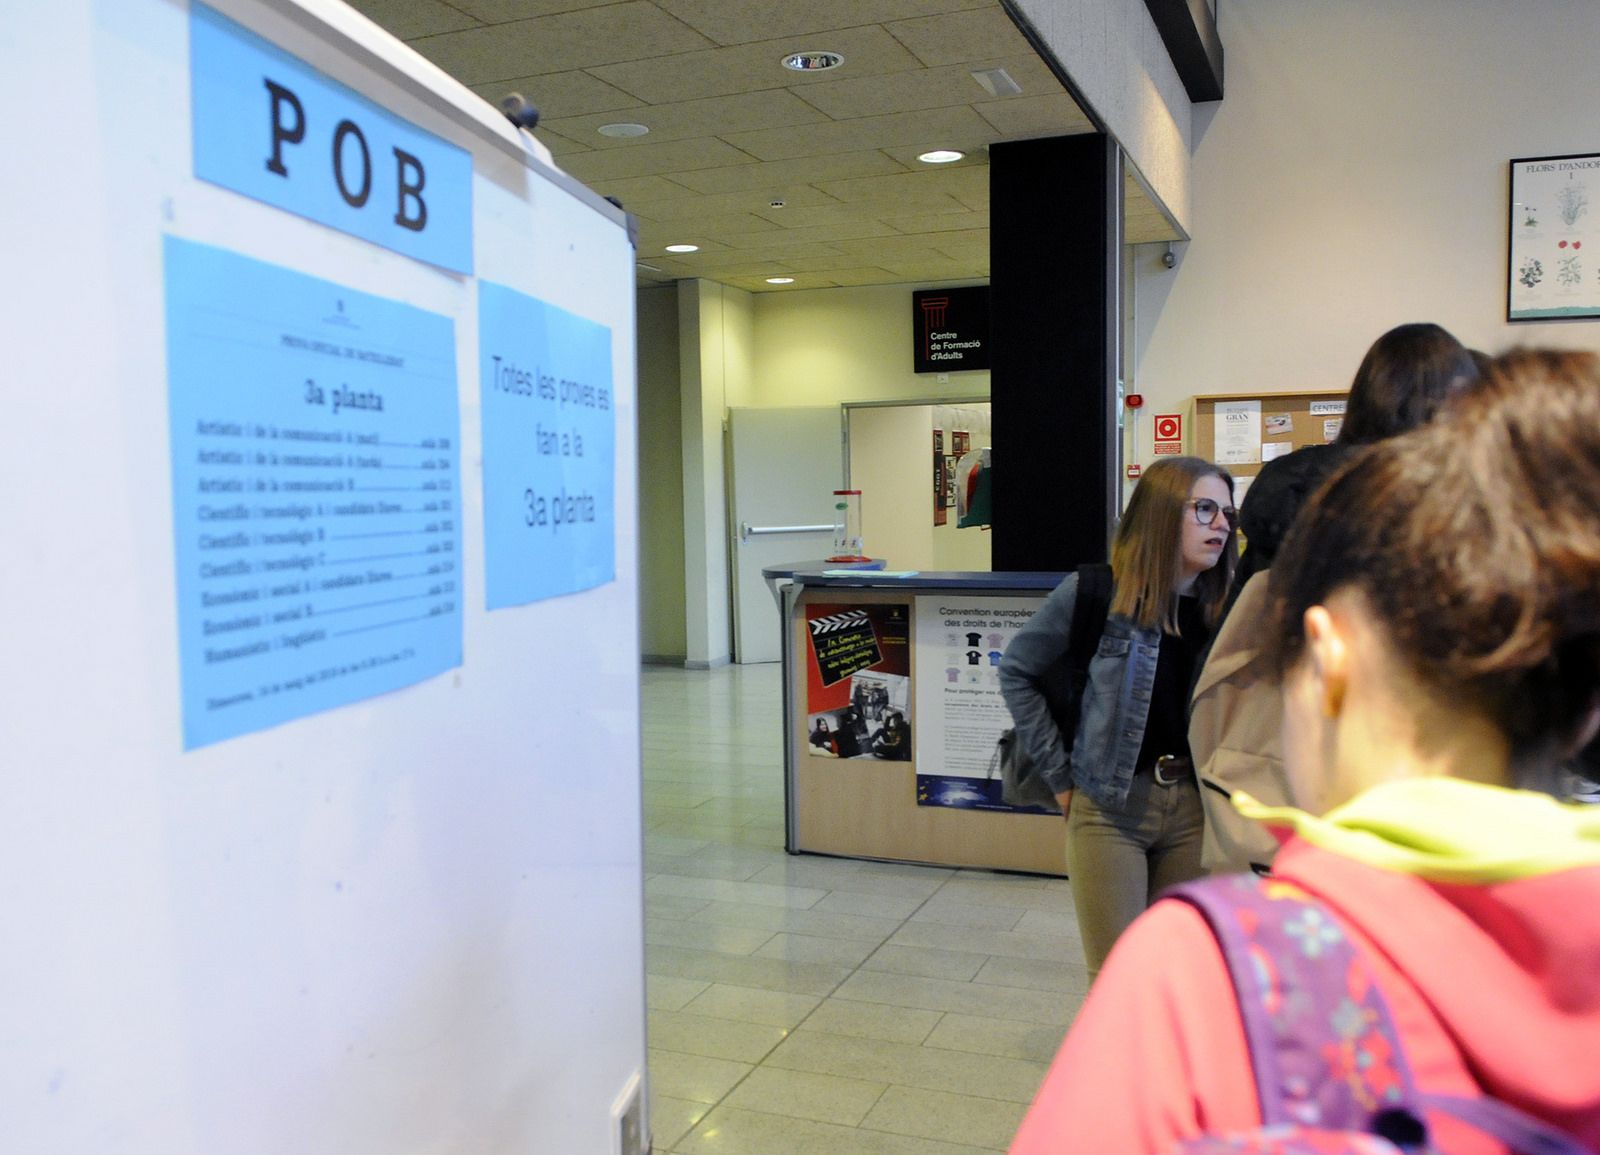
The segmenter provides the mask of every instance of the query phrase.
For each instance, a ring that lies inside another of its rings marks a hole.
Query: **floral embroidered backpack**
[[[1446,1113],[1500,1140],[1514,1155],[1594,1155],[1577,1139],[1500,1100],[1420,1093],[1415,1086],[1395,1024],[1366,964],[1335,917],[1312,895],[1284,880],[1244,874],[1185,884],[1166,893],[1198,907],[1218,940],[1234,984],[1257,1085],[1263,1126],[1247,1133],[1191,1139],[1176,1146],[1172,1155],[1445,1155],[1428,1142],[1425,1111]]]

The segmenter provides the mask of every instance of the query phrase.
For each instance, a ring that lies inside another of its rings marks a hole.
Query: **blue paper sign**
[[[195,176],[423,261],[463,273],[472,272],[472,160],[469,153],[394,115],[203,4],[191,4],[191,74]]]
[[[611,330],[498,284],[479,282],[479,314],[487,608],[491,610],[591,588],[615,579],[614,516],[614,425]]]
[[[177,598],[185,749],[198,747],[408,685],[461,664],[458,414],[453,323],[449,318],[199,244],[168,237],[165,242],[166,316]]]

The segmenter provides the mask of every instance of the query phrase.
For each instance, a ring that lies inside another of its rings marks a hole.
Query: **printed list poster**
[[[917,797],[918,805],[987,810],[998,809],[1045,813],[1041,808],[1012,808],[1003,801],[995,754],[1000,734],[1013,724],[1000,690],[999,665],[1010,642],[1042,603],[1042,597],[1005,597],[978,593],[967,597],[958,592],[916,598],[916,710],[919,738]]]
[[[614,489],[615,427],[610,329],[504,286],[480,281],[479,303],[487,609],[494,610],[597,587],[615,580]]]
[[[410,685],[461,664],[458,419],[453,322],[448,318],[218,249],[168,237],[164,252],[177,597],[185,749],[196,748]]]

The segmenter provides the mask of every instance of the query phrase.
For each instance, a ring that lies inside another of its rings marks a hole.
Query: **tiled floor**
[[[697,671],[647,666],[643,679],[648,997],[653,1130],[656,1155],[965,1155],[1004,1150],[1087,987],[1068,885],[1064,880],[785,854],[784,850],[779,668],[774,664]]]

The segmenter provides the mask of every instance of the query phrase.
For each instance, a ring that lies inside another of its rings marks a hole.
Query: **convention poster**
[[[995,755],[998,737],[1013,724],[1000,692],[999,667],[1009,644],[1042,603],[1042,597],[995,596],[975,591],[970,597],[955,591],[916,598],[917,658],[915,704],[919,738],[917,804],[955,808],[1048,813],[1040,808],[1012,808],[1003,802]]]
[[[807,747],[811,756],[853,759],[910,760],[911,752],[908,606],[903,604],[813,605],[805,607],[810,649],[807,664]]]

